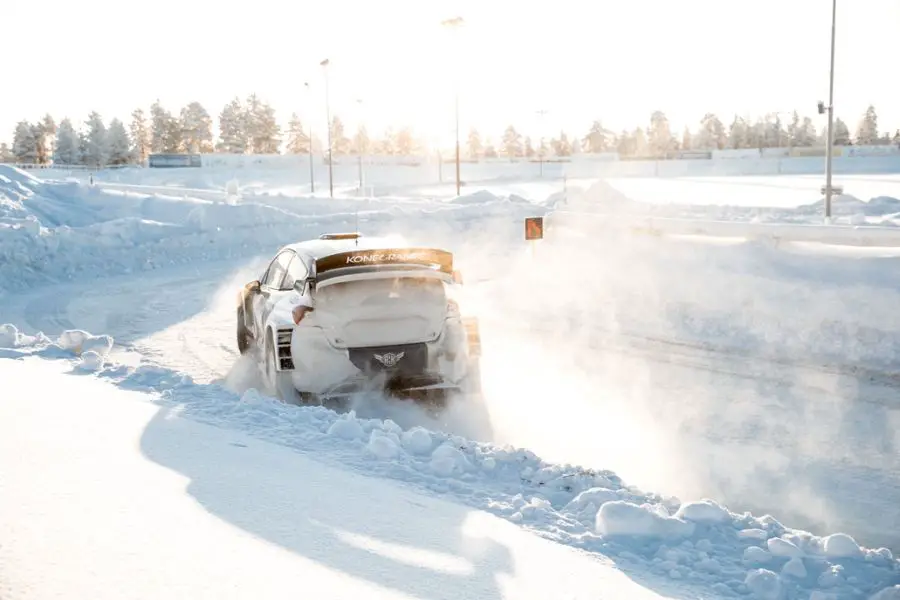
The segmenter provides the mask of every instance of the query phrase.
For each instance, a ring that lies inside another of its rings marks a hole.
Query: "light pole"
[[[455,139],[455,158],[456,180],[456,193],[459,197],[461,188],[460,165],[460,134],[459,111],[459,82],[458,63],[457,66],[455,80]],[[462,18],[458,16],[450,19],[443,20],[441,24],[455,30],[465,22]]]
[[[549,112],[545,109],[541,109],[536,112],[539,118],[540,140],[540,145],[538,150],[539,158],[539,176],[542,177],[543,175],[543,161],[544,141],[543,132],[544,128],[543,123],[543,117]]]
[[[837,0],[832,0],[832,7],[831,43],[830,52],[829,97],[827,108],[828,116],[826,158],[825,208],[825,218],[826,222],[830,222],[832,210],[832,194],[833,156],[834,134],[833,130],[834,122],[834,91],[835,57],[836,19],[836,10]],[[820,115],[823,111],[823,106],[820,101],[819,106]]]
[[[308,145],[309,159],[310,182],[311,194],[315,194],[314,169],[313,146],[313,139],[312,118],[310,118],[309,123]],[[309,82],[304,82],[304,85],[307,91],[307,101],[311,98]]]
[[[363,147],[362,143],[363,119],[362,99],[358,98],[356,100],[358,107],[358,116],[359,122],[357,136],[358,169],[359,171],[359,186],[360,194],[362,197],[364,188],[363,167]]]
[[[332,126],[330,112],[328,69],[330,62],[329,58],[320,62],[320,66],[322,66],[324,71],[325,83],[326,115],[328,135],[327,134],[328,150],[329,187],[330,198],[333,197],[333,176],[332,131]]]

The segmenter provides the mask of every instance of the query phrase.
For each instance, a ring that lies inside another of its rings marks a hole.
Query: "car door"
[[[277,255],[270,264],[260,284],[260,291],[254,298],[254,308],[253,312],[254,326],[257,338],[261,343],[265,338],[265,326],[275,304],[280,298],[282,291],[282,286],[289,262],[293,255],[292,251],[286,250]]]

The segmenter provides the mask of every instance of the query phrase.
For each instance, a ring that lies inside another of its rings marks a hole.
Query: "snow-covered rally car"
[[[383,239],[365,237],[358,233],[336,233],[284,246],[278,251],[260,278],[246,284],[237,296],[237,342],[240,353],[258,356],[266,386],[285,402],[307,404],[336,404],[358,392],[372,391],[442,407],[453,394],[480,394],[480,338],[477,318],[463,316],[455,296],[463,283],[453,264],[453,253],[437,248],[408,247]]]

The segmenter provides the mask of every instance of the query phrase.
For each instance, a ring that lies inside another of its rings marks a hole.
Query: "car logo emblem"
[[[373,357],[375,359],[386,367],[393,367],[405,356],[405,352],[396,353],[374,354]]]

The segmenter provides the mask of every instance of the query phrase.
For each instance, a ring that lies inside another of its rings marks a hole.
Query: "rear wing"
[[[315,261],[314,279],[318,282],[336,277],[366,272],[375,272],[387,270],[420,270],[437,271],[453,277],[453,254],[445,250],[434,248],[386,248],[371,250],[358,250],[339,253],[320,258]]]

